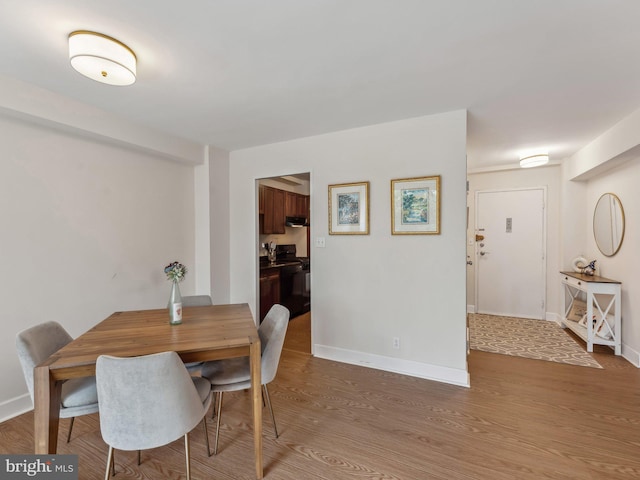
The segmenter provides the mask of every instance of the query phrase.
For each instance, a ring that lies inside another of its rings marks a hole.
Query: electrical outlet
[[[396,349],[400,349],[400,338],[398,337],[393,337],[393,348]]]
[[[323,237],[316,237],[315,240],[315,246],[318,248],[325,248],[325,238]]]

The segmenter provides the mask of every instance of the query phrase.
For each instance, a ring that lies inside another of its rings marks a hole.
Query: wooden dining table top
[[[248,304],[231,304],[199,307],[188,307],[183,309],[183,319],[181,324],[171,326],[167,309],[116,312],[61,349],[44,362],[48,364],[51,376],[58,378],[56,371],[61,370],[59,378],[69,378],[93,375],[97,358],[101,355],[110,355],[122,357],[143,355],[168,351],[176,351],[186,363],[234,356],[233,351],[237,349],[237,356],[247,356],[247,346],[260,339]],[[224,351],[222,355],[215,354],[217,350]]]

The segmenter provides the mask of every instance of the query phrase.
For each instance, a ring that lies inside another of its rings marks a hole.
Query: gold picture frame
[[[440,234],[440,204],[441,176],[433,176],[419,177],[391,180],[391,227],[392,235],[435,235]]]
[[[328,185],[329,235],[369,235],[369,181],[362,182]]]

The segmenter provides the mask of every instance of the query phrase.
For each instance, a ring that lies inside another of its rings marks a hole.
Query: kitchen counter
[[[285,266],[289,266],[300,265],[300,262],[296,261],[276,261],[276,262],[272,264],[267,261],[266,262],[260,261],[260,271],[272,268],[280,268]]]

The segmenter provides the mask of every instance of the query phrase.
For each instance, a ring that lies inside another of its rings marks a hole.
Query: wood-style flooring
[[[281,437],[275,440],[268,412],[264,416],[264,462],[266,479],[283,480],[385,480],[460,479],[521,480],[559,479],[594,480],[640,478],[640,371],[606,349],[597,350],[596,357],[603,370],[472,351],[469,358],[472,388],[466,388],[315,358],[298,350],[296,342],[285,346],[276,380],[269,387]],[[207,458],[201,425],[191,433],[193,479],[254,479],[249,393],[236,392],[225,395],[219,455]],[[142,465],[138,466],[134,452],[116,452],[117,473],[116,479],[184,479],[183,442],[179,440],[168,446],[143,452]],[[79,454],[79,479],[102,479],[107,449],[100,436],[98,414],[77,418],[71,443],[64,443],[69,420],[62,420],[59,452]],[[33,449],[33,413],[28,413],[0,424],[0,453],[31,453]],[[213,441],[213,424],[208,427]]]
[[[284,346],[283,348],[286,349],[309,354],[311,353],[311,314],[308,312],[290,320],[287,330]]]

